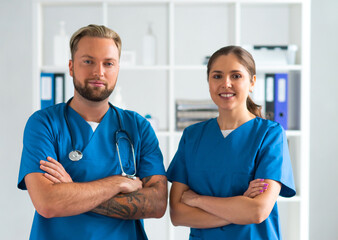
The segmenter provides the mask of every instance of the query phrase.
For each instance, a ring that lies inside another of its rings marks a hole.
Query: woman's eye
[[[110,67],[115,65],[111,62],[107,62],[109,63],[104,64]]]
[[[212,76],[214,77],[212,78],[216,79],[220,79],[222,76],[223,75],[217,74]]]
[[[242,77],[240,74],[235,74],[233,75],[232,76],[233,79],[238,79]]]

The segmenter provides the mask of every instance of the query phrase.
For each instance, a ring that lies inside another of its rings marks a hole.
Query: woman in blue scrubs
[[[256,81],[255,63],[250,53],[240,47],[234,46],[228,46],[220,49],[211,56],[207,68],[210,96],[219,109],[219,117],[190,126],[184,130],[177,152],[168,169],[167,176],[172,183],[170,195],[170,211],[172,223],[177,226],[187,226],[191,228],[189,239],[270,239],[281,239],[281,232],[276,200],[278,196],[291,197],[296,195],[286,136],[281,124],[261,118],[260,107],[250,99],[249,93],[253,91]],[[264,183],[269,185],[267,190],[259,194],[251,195],[247,192],[256,192],[254,186],[260,179],[264,179]]]

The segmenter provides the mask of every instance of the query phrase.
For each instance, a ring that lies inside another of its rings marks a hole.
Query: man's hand
[[[54,159],[50,157],[47,157],[47,161],[40,160],[40,168],[45,171],[44,176],[52,182],[56,184],[57,183],[68,183],[73,182],[71,177],[70,176],[59,162]],[[124,177],[121,176],[121,177],[118,182],[121,190],[121,193],[129,193],[142,189],[142,181],[137,177],[136,179],[132,179]]]
[[[46,157],[48,161],[41,160],[40,163],[40,169],[41,169],[46,172],[44,175],[45,177],[54,183],[66,183],[73,182],[71,177],[70,176],[66,171],[63,166],[59,162],[54,159],[50,157]]]

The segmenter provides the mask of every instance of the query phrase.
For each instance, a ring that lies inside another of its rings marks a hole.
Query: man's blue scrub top
[[[178,150],[167,171],[168,180],[182,183],[188,185],[190,189],[201,195],[220,197],[229,197],[243,195],[252,180],[257,179],[271,179],[282,183],[280,196],[289,197],[296,195],[286,135],[280,124],[257,117],[245,123],[233,131],[224,139],[216,119],[216,118],[190,126],[184,130]],[[190,239],[228,239],[263,240],[281,239],[281,231],[279,222],[277,202],[268,218],[260,224],[239,225],[231,224],[223,227],[207,229],[191,229]]]
[[[115,111],[110,108],[94,132],[88,123],[75,111],[69,106],[67,114],[73,135],[75,148],[83,153],[83,158],[76,162],[69,160],[68,155],[72,148],[70,133],[67,127],[64,116],[65,104],[63,103],[36,112],[29,118],[24,132],[23,149],[18,182],[18,188],[26,190],[24,178],[28,173],[41,172],[39,161],[44,160],[49,156],[59,161],[75,182],[87,182],[122,173],[117,156],[114,133],[118,130],[119,125]],[[141,220],[122,220],[88,212],[74,216],[47,219],[35,212],[30,239],[127,239],[147,239]],[[123,128],[129,133],[134,145],[137,164],[137,176],[142,178],[153,175],[165,175],[162,156],[156,136],[148,121],[135,112],[124,110],[117,108],[121,117]],[[131,158],[126,162],[123,146],[120,150],[125,172],[133,174],[134,166]]]

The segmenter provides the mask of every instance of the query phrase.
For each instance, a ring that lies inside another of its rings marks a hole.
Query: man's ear
[[[70,58],[69,63],[69,72],[70,76],[74,77],[73,76],[73,62]]]

